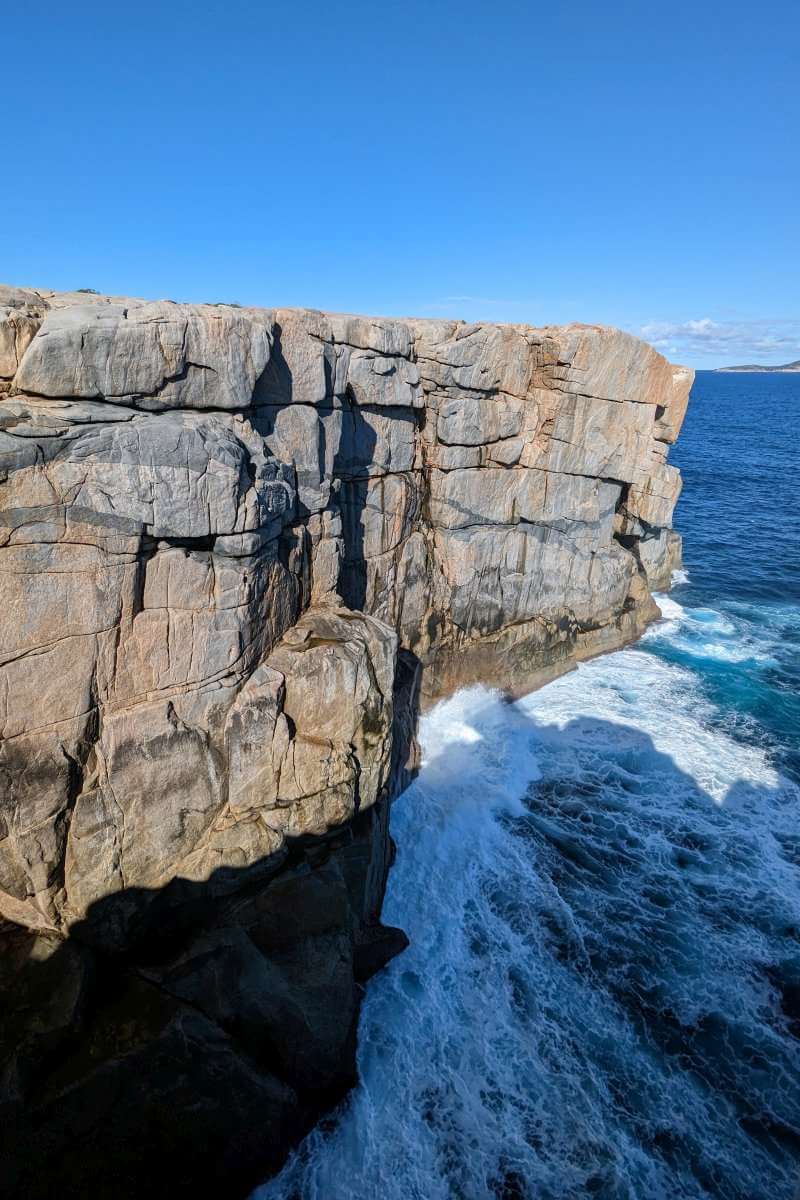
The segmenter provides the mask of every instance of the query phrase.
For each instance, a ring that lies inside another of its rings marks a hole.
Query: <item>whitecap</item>
[[[684,621],[687,617],[687,612],[683,605],[667,594],[661,593],[656,593],[654,597],[659,607],[663,620],[668,621]]]
[[[687,608],[668,595],[656,594],[656,599],[662,614],[662,619],[647,630],[643,638],[644,642],[670,645],[684,655],[700,660],[704,659],[734,664],[750,662],[766,665],[775,662],[770,635],[752,624],[712,608],[704,607]]]

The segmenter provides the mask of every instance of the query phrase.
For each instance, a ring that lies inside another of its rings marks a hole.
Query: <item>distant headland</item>
[[[762,365],[745,365],[729,366],[715,369],[717,373],[744,372],[774,373],[779,372],[800,372],[800,359],[786,364],[772,366]]]

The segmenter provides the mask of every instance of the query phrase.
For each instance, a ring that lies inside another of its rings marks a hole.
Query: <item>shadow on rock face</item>
[[[175,881],[155,896],[143,897],[132,889],[98,900],[66,940],[4,926],[0,975],[4,1014],[0,1048],[2,1073],[0,1153],[6,1197],[172,1195],[183,1186],[195,1191],[213,1181],[224,1195],[239,1195],[280,1164],[290,1145],[355,1082],[355,1033],[362,983],[408,944],[403,932],[380,925],[379,912],[390,854],[385,800],[329,839],[298,840],[278,874],[266,884],[267,862],[256,872],[219,871],[205,884]],[[151,899],[124,953],[103,950],[104,940],[120,921],[120,910],[147,899]]]
[[[350,608],[363,612],[367,596],[367,564],[364,554],[364,522],[368,491],[368,479],[349,478],[360,462],[370,462],[377,442],[377,435],[351,396],[345,393],[341,437],[334,463],[334,477],[341,480],[340,502],[344,548],[344,560],[340,586],[343,599]]]
[[[386,797],[328,836],[293,839],[286,853],[245,869],[221,868],[203,883],[176,879],[158,892],[132,887],[97,900],[66,938],[0,925],[0,1157],[3,1197],[148,1197],[192,1194],[243,1195],[281,1165],[290,1147],[355,1084],[356,1027],[364,982],[408,945],[403,931],[380,924],[380,909],[393,850],[388,831],[389,799],[413,777],[419,663],[406,653],[398,665],[392,782]]]

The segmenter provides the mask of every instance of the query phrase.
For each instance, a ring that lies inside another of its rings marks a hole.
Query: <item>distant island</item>
[[[771,373],[780,372],[800,372],[800,359],[786,364],[773,366],[759,365],[745,365],[729,366],[715,369],[717,373],[740,372],[767,372]]]

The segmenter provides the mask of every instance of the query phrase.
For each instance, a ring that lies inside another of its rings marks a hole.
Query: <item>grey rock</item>
[[[437,419],[437,437],[439,441],[448,445],[474,446],[514,437],[521,432],[525,416],[525,402],[514,397],[496,396],[460,396],[449,399],[439,407]]]
[[[681,478],[666,459],[685,413],[692,375],[628,334],[599,326],[526,327],[180,304],[0,287],[0,843],[0,913],[47,958],[57,1010],[42,998],[41,1036],[24,1033],[4,1075],[18,1194],[33,1186],[25,1105],[54,1125],[46,1151],[60,1161],[85,1143],[109,1181],[116,1176],[92,1109],[113,1102],[132,1195],[150,1187],[132,1152],[137,1105],[164,1128],[164,1154],[196,1156],[195,1189],[226,1138],[240,1150],[239,1164],[270,1164],[353,1079],[358,982],[402,947],[402,935],[378,924],[389,858],[388,801],[414,770],[413,732],[418,705],[478,679],[518,693],[638,636],[659,613],[651,595],[680,563],[680,538],[670,527]],[[243,1149],[235,1135],[215,1080],[232,1089],[234,1118],[252,1132],[257,1108],[275,1122],[266,1150]],[[195,1096],[202,1118],[187,1142],[171,1111]],[[89,1019],[82,1002],[93,970],[109,971]],[[58,1064],[69,1051],[73,1083],[65,1089]],[[92,1174],[74,1162],[78,1183]]]
[[[120,403],[158,410],[171,408],[242,409],[251,403],[255,385],[269,361],[271,340],[268,322],[248,312],[159,302],[132,307],[126,304],[83,304],[51,309],[25,353],[14,378],[15,390],[48,397],[102,398],[109,403]]]

